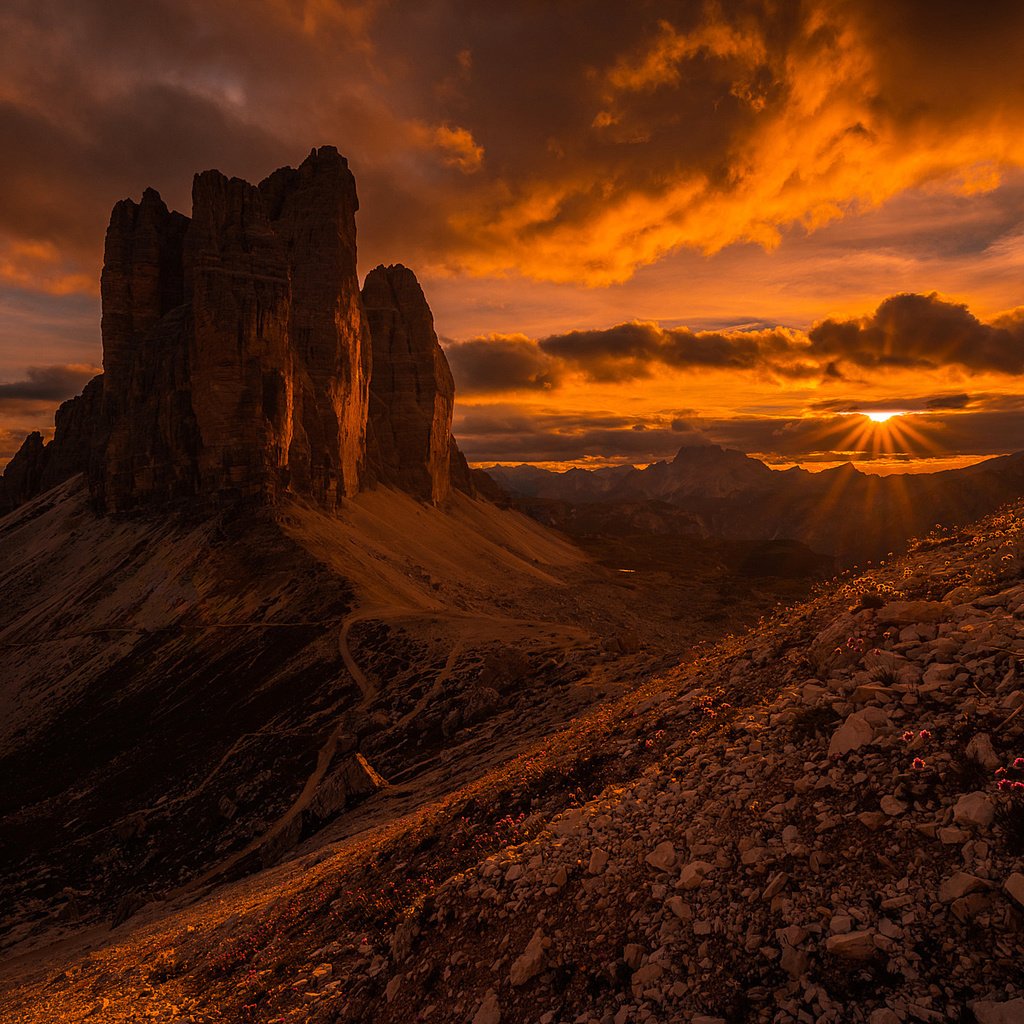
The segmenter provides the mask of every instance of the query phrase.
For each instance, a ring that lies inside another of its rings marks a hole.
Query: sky
[[[5,0],[0,15],[0,463],[14,453],[27,430],[51,430],[55,404],[76,393],[100,365],[98,282],[104,231],[112,203],[153,185],[170,205],[188,213],[192,174],[211,167],[255,181],[326,143],[346,154],[358,182],[360,271],[395,261],[414,268],[423,285],[458,386],[455,433],[472,463],[531,462],[552,467],[652,462],[687,444],[720,443],[776,464],[822,467],[849,460],[873,472],[941,470],[1024,448],[1024,4],[1011,0],[717,0],[706,2],[559,0]]]

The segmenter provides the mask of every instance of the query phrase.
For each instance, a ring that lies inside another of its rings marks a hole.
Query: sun
[[[863,413],[867,418],[876,423],[884,423],[893,418],[902,414],[900,411],[886,410],[881,410],[877,411],[871,411]]]

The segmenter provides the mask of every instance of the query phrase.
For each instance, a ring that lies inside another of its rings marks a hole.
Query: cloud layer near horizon
[[[658,371],[740,371],[774,379],[844,380],[877,370],[958,371],[964,374],[1016,375],[1024,372],[1024,307],[986,324],[963,305],[932,295],[902,294],[887,297],[871,315],[843,320],[825,319],[806,332],[781,327],[706,331],[634,321],[598,330],[579,330],[532,340],[524,335],[496,335],[447,344],[447,352],[462,395],[552,389],[574,370],[590,381],[623,382],[648,378]]]

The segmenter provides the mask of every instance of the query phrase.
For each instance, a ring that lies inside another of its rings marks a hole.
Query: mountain
[[[306,838],[336,821],[355,821],[362,801],[376,814],[400,816],[503,761],[589,704],[622,689],[684,646],[755,619],[777,599],[768,589],[737,595],[717,586],[721,567],[709,561],[679,574],[660,570],[635,583],[520,512],[487,501],[494,482],[470,470],[450,434],[455,387],[415,273],[401,265],[375,267],[360,287],[355,275],[355,189],[344,158],[327,146],[254,186],[209,170],[195,176],[191,217],[169,211],[154,190],[115,205],[106,238],[101,290],[104,372],[57,411],[54,439],[29,436],[2,476],[7,515],[0,517],[0,709],[0,946],[25,948],[62,929],[108,928],[130,919],[149,902],[188,897],[277,863]]]
[[[552,505],[604,505],[605,529],[614,530],[621,512],[635,517],[637,502],[648,502],[651,518],[659,516],[655,502],[664,502],[693,517],[692,535],[735,540],[794,540],[845,565],[885,558],[889,553],[902,551],[913,537],[926,533],[934,524],[953,525],[970,522],[1024,495],[1024,453],[996,458],[959,470],[883,477],[865,475],[849,464],[813,474],[797,468],[783,472],[773,471],[759,461],[739,452],[712,445],[682,448],[672,462],[657,462],[642,470],[629,467],[555,473],[526,466],[489,468],[487,474],[543,521],[572,530],[570,511]]]
[[[446,500],[454,463],[464,489],[473,486],[450,432],[454,385],[424,297],[412,271],[400,266],[376,268],[361,289],[356,275],[355,184],[346,162],[331,146],[314,150],[297,169],[280,168],[257,186],[209,170],[194,177],[192,217],[169,211],[155,190],[115,205],[107,231],[101,280],[103,373],[57,413],[55,438],[45,447],[38,433],[30,436],[5,470],[0,498],[9,509],[79,472],[85,472],[93,505],[108,512],[172,506],[216,508],[241,499],[270,504],[283,494],[306,495],[328,509],[375,482],[394,485],[438,503]]]
[[[1024,506],[1019,505],[968,530],[933,535],[891,565],[823,588],[815,597],[654,675],[528,745],[513,761],[492,764],[400,816],[386,813],[387,789],[310,837],[274,869],[204,893],[189,890],[148,906],[117,929],[62,933],[59,944],[9,960],[0,997],[0,1020],[93,1020],[123,1024],[139,1020],[386,1022],[425,1019],[493,1024],[590,1020],[698,1022],[827,1020],[892,1024],[906,1019],[1001,1024],[1022,1019],[1024,784],[1019,622],[1024,610]]]

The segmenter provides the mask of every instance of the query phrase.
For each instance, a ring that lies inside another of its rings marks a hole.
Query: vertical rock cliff
[[[297,170],[284,167],[260,184],[273,229],[285,248],[291,283],[289,331],[296,371],[293,384],[294,432],[288,461],[292,482],[326,503],[357,491],[365,445],[371,354],[371,342],[358,287],[355,217],[358,206],[354,180],[344,159],[331,147],[315,150]]]
[[[101,421],[90,466],[90,484],[96,503],[110,512],[175,499],[198,499],[205,504],[241,499],[271,500],[284,489],[307,493],[329,506],[358,489],[366,423],[370,344],[359,297],[355,234],[356,191],[346,161],[330,146],[312,152],[299,169],[281,168],[258,186],[210,170],[194,178],[192,219],[169,213],[155,192],[147,191],[139,205],[126,201],[115,206],[107,236],[102,284],[105,386]]]
[[[368,433],[368,465],[377,480],[433,502],[441,502],[447,497],[451,486],[451,427],[454,398],[454,381],[434,329],[432,314],[413,271],[401,265],[375,267],[364,281],[363,300],[369,321],[373,352]]]
[[[211,170],[195,175],[192,218],[169,210],[155,190],[115,204],[107,232],[101,281],[103,374],[57,413],[55,439],[46,445],[38,434],[28,439],[5,473],[0,505],[8,509],[78,472],[85,472],[94,505],[107,513],[171,505],[205,509],[238,500],[272,502],[284,491],[308,495],[328,508],[374,482],[396,487],[427,501],[444,502],[453,484],[472,492],[471,475],[450,435],[455,387],[426,300],[413,272],[400,265],[375,268],[360,292],[356,256],[356,188],[346,161],[332,146],[314,150],[298,168],[282,167],[256,186]]]

